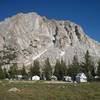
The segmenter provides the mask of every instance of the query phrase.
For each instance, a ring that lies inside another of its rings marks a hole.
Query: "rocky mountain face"
[[[25,14],[21,13],[9,18],[5,19],[4,21],[0,22],[0,54],[2,62],[6,63],[7,64],[16,62],[19,66],[23,64],[26,66],[30,65],[33,61],[37,59],[41,61],[43,61],[47,58],[49,58],[51,63],[53,64],[55,63],[57,59],[62,59],[67,62],[65,63],[67,64],[72,61],[74,55],[77,55],[79,61],[83,60],[84,55],[88,49],[90,53],[92,57],[92,58],[96,60],[100,58],[100,44],[97,42],[88,37],[84,32],[82,28],[78,25],[72,22],[65,20],[67,21],[64,21],[50,20],[45,17],[42,17],[35,13],[31,13]],[[9,59],[10,57],[10,61]]]

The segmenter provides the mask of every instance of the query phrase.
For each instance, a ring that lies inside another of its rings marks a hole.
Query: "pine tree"
[[[38,60],[35,60],[34,63],[33,72],[34,70],[34,75],[36,75],[40,76],[40,65]]]
[[[82,71],[80,64],[79,64],[77,55],[76,55],[73,57],[72,64],[70,64],[67,70],[67,75],[71,76],[74,81],[75,81],[75,76]]]
[[[61,68],[60,62],[61,61],[57,60],[55,66],[54,75],[59,79],[57,80],[61,80],[62,79],[60,73],[60,66]]]
[[[35,75],[41,76],[40,75],[40,65],[38,60],[35,60],[33,64],[33,65],[30,66],[30,73],[29,71],[30,77],[31,77]]]
[[[67,72],[67,68],[66,64],[62,59],[60,65],[62,66],[60,67],[61,73],[60,73],[62,80],[64,77],[65,75],[66,77]]]
[[[92,60],[88,50],[87,51],[85,55],[85,60],[82,65],[83,70],[86,75],[87,76],[89,81],[93,79],[93,76],[94,64]]]
[[[29,77],[33,78],[32,77],[34,72],[33,69],[33,65],[30,65],[30,68],[28,73]]]
[[[100,60],[98,63],[97,75],[100,77]]]
[[[6,69],[6,68],[3,69],[5,77],[5,78],[9,78],[9,75],[7,70]]]
[[[5,77],[2,67],[0,67],[0,79],[4,79]]]
[[[65,63],[62,59],[61,62],[57,60],[56,64],[55,65],[55,69],[54,74],[58,79],[59,80],[63,80],[63,79],[67,72],[66,73],[67,69],[67,68]]]
[[[10,68],[8,72],[9,74],[9,78],[15,79],[17,74],[17,64],[13,64]]]
[[[21,71],[21,75],[23,76],[23,79],[27,79],[28,75],[26,71],[24,64],[23,67]]]
[[[44,71],[43,71],[46,78],[46,80],[51,80],[52,72],[52,68],[48,58],[47,59],[45,62],[44,69]]]

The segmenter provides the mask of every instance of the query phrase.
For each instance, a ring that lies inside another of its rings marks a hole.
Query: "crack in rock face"
[[[89,50],[91,57],[96,60],[100,59],[100,44],[87,36],[84,32],[82,28],[78,25],[72,22],[68,21],[50,20],[35,13],[30,13],[26,14],[20,13],[16,15],[6,19],[4,21],[0,22],[0,55],[2,55],[1,51],[3,50],[5,52],[4,46],[6,45],[6,48],[10,48],[14,49],[13,51],[16,55],[14,60],[13,58],[9,63],[14,63],[14,62],[18,63],[19,66],[24,64],[26,66],[32,63],[34,59],[35,60],[38,59],[39,61],[43,61],[48,58],[52,64],[56,62],[57,59],[63,59],[67,65],[70,60],[70,63],[76,54],[79,60],[84,60],[82,59],[87,50]],[[9,50],[9,54],[11,54],[12,53],[12,50]],[[9,60],[11,59],[9,58],[8,58]]]

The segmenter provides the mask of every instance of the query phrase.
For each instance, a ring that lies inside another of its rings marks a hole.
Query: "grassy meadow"
[[[28,81],[19,81],[21,82],[13,81],[0,81],[0,100],[100,100],[100,84],[99,82],[95,83],[83,83],[79,84],[71,83],[45,83],[40,81],[36,82]],[[7,91],[12,88],[16,87],[18,89],[20,89],[20,91],[14,92]]]

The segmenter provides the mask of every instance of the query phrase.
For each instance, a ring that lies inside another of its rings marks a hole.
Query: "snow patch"
[[[37,56],[33,57],[32,58],[33,61],[40,57],[41,55],[45,53],[48,49],[45,50],[39,54]],[[27,66],[32,63],[30,62],[28,62],[25,64]]]

